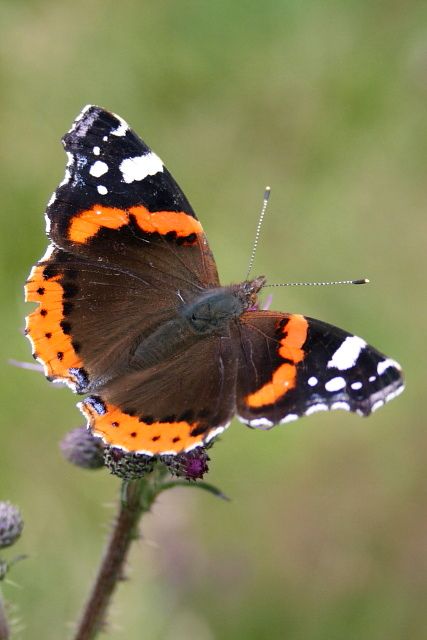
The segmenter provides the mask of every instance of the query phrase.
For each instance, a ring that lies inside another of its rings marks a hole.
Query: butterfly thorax
[[[265,278],[261,276],[251,281],[245,281],[239,284],[209,289],[204,291],[190,302],[183,304],[174,318],[162,323],[158,328],[147,336],[141,338],[133,350],[130,364],[131,368],[148,368],[166,360],[189,347],[195,340],[205,338],[210,335],[228,336],[230,323],[237,318],[245,311],[256,306],[258,292],[265,283]]]
[[[260,277],[252,281],[245,281],[239,284],[207,290],[190,303],[183,307],[181,314],[188,323],[189,328],[194,334],[204,336],[208,334],[217,333],[226,330],[230,322],[239,316],[246,310],[255,306],[258,292],[265,282],[265,277]]]

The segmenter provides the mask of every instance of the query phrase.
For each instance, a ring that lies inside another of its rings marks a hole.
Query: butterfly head
[[[243,306],[244,310],[253,309],[258,309],[258,294],[261,289],[265,286],[267,280],[265,276],[259,276],[252,280],[246,280],[238,286],[237,293],[237,297],[241,299]]]

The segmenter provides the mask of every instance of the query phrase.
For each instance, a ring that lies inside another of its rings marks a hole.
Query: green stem
[[[9,640],[10,636],[10,629],[7,618],[4,603],[3,596],[0,590],[0,640]]]
[[[138,537],[138,524],[142,514],[149,510],[157,494],[158,474],[153,473],[145,478],[123,483],[121,491],[121,501],[119,511],[109,539],[94,583],[80,618],[74,640],[93,640],[103,629],[110,600],[119,580],[123,579],[124,566],[132,541]]]

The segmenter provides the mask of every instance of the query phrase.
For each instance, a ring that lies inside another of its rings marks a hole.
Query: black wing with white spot
[[[180,188],[164,165],[162,161],[120,117],[97,106],[87,105],[78,116],[69,132],[65,134],[62,140],[68,159],[65,176],[48,205],[47,216],[51,222],[49,236],[61,247],[69,219],[81,209],[89,209],[96,204],[121,209],[143,205],[151,212],[162,211],[181,211],[195,218],[194,211]]]
[[[325,410],[342,409],[366,416],[403,391],[403,380],[400,365],[367,344],[364,340],[326,323],[300,315],[269,312],[248,312],[243,315],[240,329],[241,335],[241,349],[238,384],[238,415],[241,420],[253,427],[268,428],[275,424],[289,422],[302,416]]]

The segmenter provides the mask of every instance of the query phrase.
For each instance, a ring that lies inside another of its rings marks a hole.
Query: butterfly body
[[[91,394],[79,404],[93,433],[115,448],[152,455],[170,455],[201,446],[222,432],[235,414],[250,427],[267,428],[320,410],[343,409],[367,415],[403,390],[400,366],[358,338],[340,329],[302,315],[259,310],[257,295],[266,282],[264,276],[235,285],[222,286],[202,227],[188,201],[161,161],[120,117],[92,105],[84,109],[63,141],[69,158],[65,177],[51,199],[46,212],[47,231],[51,244],[43,258],[33,267],[26,285],[27,299],[39,305],[27,318],[27,334],[33,346],[33,354],[43,363],[48,379],[67,383],[76,393]]]

